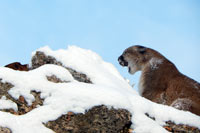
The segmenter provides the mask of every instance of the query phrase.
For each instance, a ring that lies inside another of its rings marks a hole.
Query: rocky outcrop
[[[75,114],[72,112],[68,112],[68,114],[62,116],[56,120],[55,121],[51,121],[45,124],[45,126],[51,129],[57,133],[113,133],[128,133],[130,129],[131,123],[131,113],[124,109],[115,109],[113,108],[109,109],[105,106],[103,105],[101,106],[97,106],[85,112],[85,114],[79,113],[80,114]]]
[[[113,109],[115,108],[108,109],[106,106],[102,105],[100,106],[96,106],[89,110],[85,112],[85,114],[80,113],[76,114],[72,112],[69,112],[65,115],[63,115],[54,121],[50,121],[44,124],[46,127],[51,129],[57,133],[88,133],[92,132],[96,133],[100,132],[104,133],[109,132],[123,133],[127,133],[130,131],[131,121],[131,113],[124,109]],[[38,106],[42,106],[44,100],[40,98],[40,93],[38,92],[32,91],[31,94],[35,97],[35,101],[33,102],[31,106],[28,106],[23,96],[21,96],[17,99],[15,99],[11,96],[8,93],[9,89],[13,87],[13,85],[9,83],[4,83],[0,81],[0,90],[2,90],[0,94],[0,99],[2,96],[6,96],[6,98],[16,103],[18,108],[18,111],[14,111],[13,109],[6,109],[0,110],[0,111],[9,112],[15,115],[21,115],[25,114],[29,112]],[[54,76],[47,78],[52,82],[57,83],[62,82],[62,81]],[[0,127],[0,129],[1,133],[11,133],[10,129],[2,127]]]
[[[12,133],[10,129],[3,127],[0,126],[0,133]]]
[[[68,114],[64,115],[63,115],[56,120],[55,121],[51,121],[45,124],[45,126],[49,128],[58,133],[72,133],[70,132],[77,133],[81,133],[79,132],[85,133],[92,132],[96,133],[105,132],[115,132],[128,133],[130,129],[131,123],[131,113],[124,109],[115,109],[113,108],[109,109],[105,106],[103,105],[101,106],[96,106],[89,110],[84,114],[78,113],[80,114],[75,114],[72,112],[68,112]],[[37,51],[35,55],[32,58],[32,65],[31,69],[35,69],[45,64],[53,64],[58,65],[64,67],[71,73],[75,80],[80,81],[78,82],[92,83],[90,79],[84,74],[76,71],[70,68],[64,66],[61,62],[57,61],[54,57],[48,56],[41,52]],[[51,81],[55,83],[62,82],[57,78],[54,76],[50,76],[52,77],[47,77],[49,81]]]
[[[168,131],[174,133],[194,133],[192,132],[196,133],[200,133],[200,129],[199,129],[195,127],[190,126],[181,124],[175,124],[174,122],[168,121],[167,121],[163,127],[164,128]],[[155,118],[150,116],[150,115],[146,113],[146,117],[147,116],[152,119],[155,120]]]
[[[7,100],[10,100],[17,104],[18,111],[14,111],[13,109],[0,109],[0,111],[9,112],[16,115],[21,115],[25,114],[29,112],[38,106],[42,106],[43,104],[43,99],[40,98],[40,92],[32,91],[31,90],[31,94],[35,97],[35,101],[33,102],[31,106],[28,106],[27,102],[26,102],[24,97],[20,95],[18,99],[13,98],[8,92],[13,86],[12,84],[8,83],[3,83],[0,79],[0,98],[2,98],[2,96],[5,96]]]
[[[69,112],[65,115],[60,116],[59,118],[54,121],[50,121],[43,124],[48,128],[49,128],[58,133],[71,133],[71,132],[75,133],[102,132],[116,132],[127,133],[130,131],[131,121],[131,113],[124,109],[115,109],[113,108],[109,109],[104,105],[100,105],[102,106],[96,106],[85,112],[85,114],[80,113],[76,114],[72,112]],[[0,99],[2,96],[6,96],[6,98],[16,103],[18,108],[17,112],[12,109],[5,109],[0,111],[9,112],[16,115],[21,115],[25,114],[29,112],[38,106],[42,106],[43,102],[43,100],[40,96],[40,92],[31,91],[33,92],[31,92],[35,99],[31,106],[28,106],[23,96],[21,96],[17,99],[15,99],[7,93],[13,86],[12,84],[8,83],[4,83],[0,81]],[[33,56],[32,61],[32,65],[31,69],[35,69],[45,64],[53,64],[61,66],[63,66],[62,63],[58,62],[55,58],[48,56],[41,52],[36,52],[35,56]],[[71,73],[75,80],[80,81],[78,82],[92,83],[88,77],[84,74],[76,71],[70,68],[65,67]],[[57,83],[61,83],[66,82],[61,80],[54,75],[50,76],[46,78],[51,82]],[[7,132],[6,128],[2,128],[2,132],[5,133]]]
[[[74,78],[75,79],[79,81],[79,82],[92,83],[90,79],[86,76],[86,74],[81,73],[74,70],[68,67],[65,67],[61,62],[57,61],[54,57],[45,55],[43,52],[37,51],[33,57],[32,57],[31,61],[32,65],[30,69],[35,69],[45,64],[53,64],[58,65],[64,67],[71,73]]]
[[[181,124],[176,125],[176,124],[170,121],[168,121],[164,127],[167,131],[174,133],[200,133],[200,130],[198,128],[185,125]]]
[[[84,113],[77,113],[69,112],[66,114],[61,116],[54,121],[50,121],[46,123],[43,123],[46,127],[51,129],[57,133],[112,133],[110,132],[117,133],[128,133],[134,130],[134,126],[131,130],[131,118],[131,114],[128,110],[122,109],[109,108],[103,104],[99,106],[95,106],[88,110]],[[25,97],[21,96],[17,99],[15,99],[7,92],[14,86],[10,83],[5,83],[0,80],[0,98],[4,96],[8,99],[16,103],[19,111],[15,111],[12,109],[4,109],[0,111],[9,112],[15,115],[21,115],[25,114],[38,107],[43,105],[44,100],[40,96],[40,92],[32,91],[31,94],[35,97],[35,101],[29,107],[24,98]],[[41,52],[37,51],[32,58],[32,65],[30,69],[36,69],[41,66],[45,64],[53,64],[62,66],[70,71],[75,80],[80,81],[78,82],[92,83],[90,79],[86,74],[80,73],[70,68],[64,66],[61,62],[57,61],[54,57],[48,56]],[[172,122],[166,122],[164,128],[170,132],[191,132],[200,133],[200,131],[198,128],[192,127],[185,125],[177,125]],[[63,83],[63,82],[67,83],[67,81],[63,81],[54,75],[46,77],[50,82],[59,83]],[[12,131],[5,127],[0,127],[0,133],[9,133]],[[146,115],[151,118],[148,114]]]

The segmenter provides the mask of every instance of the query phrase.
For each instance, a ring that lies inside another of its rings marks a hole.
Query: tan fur
[[[138,46],[133,46],[125,50],[123,54],[119,58],[119,63],[123,66],[127,66],[129,69],[129,73],[133,74],[138,71],[142,71],[140,79],[139,87],[139,91],[142,96],[152,101],[163,104],[169,105],[178,109],[182,110],[186,110],[196,114],[200,116],[200,84],[192,79],[186,76],[179,72],[175,65],[158,52],[152,49],[136,45]]]

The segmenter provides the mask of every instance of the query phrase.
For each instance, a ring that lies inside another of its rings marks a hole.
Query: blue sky
[[[137,82],[139,74],[132,76],[128,74],[127,69],[123,68],[118,64],[117,59],[124,49],[132,45],[143,45],[157,50],[160,52],[173,62],[175,63],[179,70],[183,73],[200,82],[200,63],[199,59],[200,55],[200,0],[0,0],[0,7],[0,66],[3,66],[9,63],[17,61],[24,63],[30,63],[31,52],[43,46],[47,45],[55,50],[68,47],[66,45],[76,45],[83,48],[89,49],[99,54],[105,60],[114,64],[123,76],[129,79],[133,82]]]

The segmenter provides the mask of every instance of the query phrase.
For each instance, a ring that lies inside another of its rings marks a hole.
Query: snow
[[[75,46],[69,46],[67,50],[60,49],[62,50],[53,51],[48,47],[44,47],[37,50],[43,52],[47,55],[55,57],[59,61],[65,66],[72,68],[77,71],[86,74],[94,84],[89,84],[76,81],[69,72],[68,70],[62,67],[54,65],[46,65],[42,66],[37,69],[26,72],[16,71],[4,67],[0,67],[0,78],[4,82],[9,82],[15,86],[9,90],[9,94],[17,99],[20,95],[24,96],[29,105],[34,101],[34,97],[30,92],[34,90],[41,93],[41,97],[45,99],[43,105],[36,108],[24,115],[18,116],[5,112],[0,111],[0,124],[1,126],[10,128],[14,133],[27,133],[25,132],[34,133],[36,132],[41,133],[49,133],[54,132],[47,128],[42,124],[51,120],[54,120],[70,111],[77,113],[83,113],[87,110],[97,105],[106,105],[109,107],[113,106],[115,108],[123,108],[129,110],[132,114],[132,121],[134,129],[134,132],[147,132],[151,133],[160,132],[167,132],[162,126],[164,122],[170,120],[177,124],[186,124],[200,128],[200,117],[188,112],[181,111],[170,107],[154,103],[138,95],[138,94],[119,73],[113,65],[102,60],[100,56],[89,50],[82,49]],[[54,83],[47,80],[46,76],[50,76],[54,75],[64,81],[69,81],[62,83]],[[155,118],[155,121],[147,117],[144,113],[148,113],[150,116]],[[15,104],[9,105],[16,110]],[[1,98],[0,103],[2,100],[5,104],[5,98]]]
[[[0,100],[0,109],[13,109],[15,111],[19,110],[18,109],[16,103],[12,102],[11,100],[7,100],[5,96],[2,96]]]

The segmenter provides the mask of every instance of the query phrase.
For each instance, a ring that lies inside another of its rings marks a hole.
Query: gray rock
[[[164,127],[164,128],[170,132],[175,133],[200,133],[200,129],[199,129],[195,127],[187,126],[188,125],[178,124],[178,125],[170,121],[168,121]]]
[[[71,81],[63,81],[55,76],[56,75],[51,75],[53,76],[47,76],[47,80],[54,83],[67,83]]]
[[[0,125],[0,133],[12,133],[12,132],[9,128],[1,127]]]
[[[9,112],[16,115],[21,115],[25,114],[29,112],[35,108],[39,105],[42,106],[44,100],[40,98],[40,92],[32,91],[31,90],[31,94],[35,97],[35,101],[33,102],[31,106],[28,106],[27,102],[26,102],[24,97],[22,96],[21,96],[17,99],[13,98],[8,92],[13,86],[12,84],[5,82],[7,83],[3,83],[0,79],[0,99],[3,96],[7,97],[5,98],[12,101],[17,104],[18,110],[16,113],[13,109],[0,109],[0,111]]]
[[[162,127],[164,128],[168,131],[174,133],[200,133],[200,129],[199,129],[195,127],[190,126],[181,124],[176,124],[170,121],[166,121],[168,122],[164,122],[167,123]],[[146,113],[147,116],[153,120],[155,120],[155,118],[150,116],[150,115]]]
[[[65,68],[71,73],[75,80],[78,80],[79,82],[92,83],[90,79],[90,78],[87,77],[86,74],[85,74],[78,72],[77,71],[70,68],[64,66],[61,62],[57,61],[54,57],[45,55],[43,52],[37,51],[35,55],[32,57],[31,62],[32,65],[30,69],[35,69],[45,64],[53,64],[61,66]]]
[[[131,113],[124,109],[115,109],[113,108],[109,109],[105,106],[103,105],[101,106],[96,106],[89,110],[84,114],[78,113],[80,114],[75,114],[71,112],[65,115],[63,115],[55,121],[51,121],[45,124],[45,126],[51,129],[57,133],[128,133],[131,125]]]

